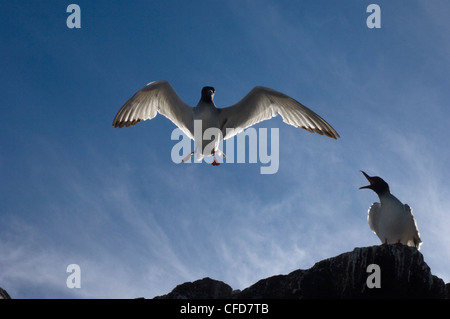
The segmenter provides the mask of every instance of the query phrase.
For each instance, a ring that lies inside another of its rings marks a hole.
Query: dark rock
[[[186,283],[178,286],[163,298],[210,298],[259,299],[269,298],[288,299],[334,298],[342,299],[348,298],[450,298],[450,286],[445,284],[443,280],[431,274],[430,268],[424,261],[423,255],[415,248],[402,245],[381,245],[369,247],[356,248],[352,251],[319,262],[309,269],[305,270],[299,269],[287,275],[278,275],[263,279],[240,292],[236,290],[233,294],[231,287],[224,283],[207,278],[191,283]],[[368,283],[376,274],[367,268],[371,264],[379,265],[380,288],[369,288]]]
[[[285,276],[277,276],[262,280],[241,292],[243,298],[287,298],[419,298],[447,298],[446,286],[442,280],[432,275],[429,267],[424,261],[423,256],[417,249],[405,246],[389,245],[357,248],[350,252],[318,262],[311,268],[304,271],[298,270]],[[372,275],[372,271],[367,272],[367,267],[372,264],[380,266],[380,288],[369,288],[367,284],[368,277]]]
[[[232,295],[232,288],[228,285],[220,281],[214,280],[207,277],[197,281],[184,283],[174,288],[173,291],[166,295],[155,297],[155,299],[230,299]]]
[[[8,294],[6,290],[5,290],[0,287],[0,299],[11,299],[10,295]]]
[[[234,296],[235,299],[266,299],[270,298],[275,299],[297,299],[301,297],[301,293],[299,284],[307,271],[303,270],[297,270],[287,275],[278,275],[263,279]]]

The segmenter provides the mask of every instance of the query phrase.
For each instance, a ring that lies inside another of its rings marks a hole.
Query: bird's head
[[[365,188],[370,189],[377,193],[379,195],[385,194],[390,192],[389,185],[381,178],[377,176],[372,177],[368,175],[363,171],[361,171],[368,181],[369,181],[370,185],[360,187],[360,189],[364,189]]]
[[[206,86],[207,87],[203,87],[201,94],[201,100],[207,103],[213,103],[213,99],[215,92],[215,91],[214,87]]]

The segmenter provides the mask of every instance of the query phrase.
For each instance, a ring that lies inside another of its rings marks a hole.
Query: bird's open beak
[[[366,188],[371,189],[373,184],[373,179],[369,176],[363,171],[361,169],[361,171],[366,178],[370,183],[370,185],[364,186],[359,188],[359,189],[363,189]]]

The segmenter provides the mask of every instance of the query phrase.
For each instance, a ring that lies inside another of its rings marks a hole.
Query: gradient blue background
[[[357,189],[368,183],[359,170],[385,178],[395,196],[413,208],[423,240],[421,251],[433,274],[450,281],[449,115],[450,85],[450,6],[448,1],[314,1],[238,1],[0,1],[0,82],[0,285],[14,298],[149,298],[170,292],[177,284],[209,276],[241,290],[262,278],[311,267],[316,262],[362,246],[379,245],[379,240],[367,226],[367,209],[377,199],[375,192]],[[197,105],[203,85],[215,86],[217,107],[225,107],[238,101],[257,84],[270,87],[292,96],[324,117],[342,136],[337,141],[285,125],[279,117],[259,124],[255,128],[280,128],[280,167],[276,175],[260,175],[260,164],[226,164],[216,167],[206,164],[174,165],[169,154],[176,142],[169,139],[174,125],[162,116],[128,129],[115,129],[110,125],[118,109],[141,87],[153,80],[168,80],[186,104]],[[381,29],[368,29],[366,7],[373,2],[381,6]],[[81,7],[81,29],[66,28],[67,7],[72,2]],[[81,267],[81,289],[68,289],[66,266],[75,263]]]

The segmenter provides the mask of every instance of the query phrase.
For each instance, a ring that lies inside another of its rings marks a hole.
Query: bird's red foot
[[[219,161],[218,163],[214,157],[214,161],[212,163],[213,166],[219,166],[220,165]]]

